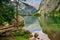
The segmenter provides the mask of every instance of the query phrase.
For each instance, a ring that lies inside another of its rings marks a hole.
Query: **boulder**
[[[17,18],[13,18],[10,23],[6,23],[5,21],[4,26],[3,25],[1,29],[0,27],[0,34],[1,36],[4,35],[2,36],[6,35],[4,36],[8,35],[7,36],[11,34],[12,34],[13,31],[13,33],[17,31],[22,27],[24,26],[24,20],[22,16],[18,16],[18,20]]]

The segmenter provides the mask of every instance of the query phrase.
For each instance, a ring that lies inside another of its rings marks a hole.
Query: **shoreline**
[[[34,38],[34,34],[37,33],[38,35],[38,37],[36,37],[41,39],[35,39],[38,40],[50,40],[47,34],[43,33],[42,30],[40,31],[36,31],[32,33],[32,34]]]

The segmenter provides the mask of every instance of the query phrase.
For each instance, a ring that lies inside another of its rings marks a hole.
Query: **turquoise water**
[[[38,31],[42,30],[38,20],[39,19],[31,16],[24,16],[24,29],[29,30],[31,32]]]

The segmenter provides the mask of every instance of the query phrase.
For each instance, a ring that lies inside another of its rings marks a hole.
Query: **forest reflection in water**
[[[58,39],[59,40],[60,35],[59,37],[60,33],[60,16],[40,16],[39,18],[40,24],[42,27],[43,32],[48,34],[48,35],[51,39],[52,40],[57,40]]]

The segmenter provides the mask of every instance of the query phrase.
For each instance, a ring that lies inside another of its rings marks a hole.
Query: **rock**
[[[24,20],[22,16],[18,15],[18,18],[14,17],[16,18],[13,18],[10,24],[15,26],[19,26],[20,24],[20,26],[24,25]]]
[[[24,25],[24,21],[23,17],[18,15],[18,25]]]
[[[8,36],[15,33],[13,33],[17,31],[20,30],[21,27],[20,26],[22,26],[23,27],[24,26],[24,20],[23,17],[20,16],[18,16],[18,22],[17,22],[17,18],[13,18],[12,21],[9,24],[5,22],[4,24],[4,26],[2,26],[2,28],[0,28],[0,34],[2,36],[3,35],[3,36]],[[17,27],[17,26],[19,26]],[[19,28],[18,27],[19,27]]]
[[[44,14],[47,14],[50,12],[59,10],[60,8],[60,0],[42,0],[41,5],[40,3],[40,8],[39,13],[42,15],[39,17],[40,23],[42,26],[41,26],[44,33],[48,34],[49,38],[52,40],[60,40],[59,36],[60,37],[59,33],[57,36],[57,34],[55,34],[60,32],[60,30],[59,32],[60,28],[59,29],[60,24],[58,27],[58,25],[51,25],[56,23],[52,21],[55,21],[53,20],[57,21],[59,21],[51,18],[49,19],[50,18],[46,15],[46,16],[45,18]],[[54,17],[57,18],[58,20],[58,17]],[[58,13],[57,11],[56,15]],[[51,26],[48,25],[49,23],[50,25]],[[59,13],[60,13],[60,12],[59,11]],[[54,14],[52,16],[55,14],[51,13]],[[59,15],[59,17],[60,17],[60,16]],[[51,21],[51,19],[52,19],[52,20]],[[59,18],[59,20],[60,20],[60,19]],[[54,36],[55,36],[55,37],[54,38]],[[58,37],[58,38],[57,39],[57,37]]]
[[[49,36],[41,31],[36,31],[34,32],[30,35],[30,36],[29,40],[51,40],[47,37]]]
[[[40,5],[40,9],[41,13],[46,13],[50,12],[55,9],[58,5],[58,4],[60,1],[60,0],[42,0],[41,4]]]

